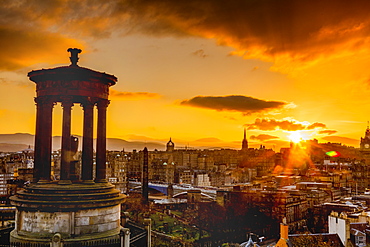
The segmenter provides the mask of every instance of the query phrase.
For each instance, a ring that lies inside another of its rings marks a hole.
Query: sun
[[[295,143],[298,143],[302,141],[303,139],[301,133],[298,131],[294,131],[292,132],[291,132],[289,136],[288,135],[289,140]]]

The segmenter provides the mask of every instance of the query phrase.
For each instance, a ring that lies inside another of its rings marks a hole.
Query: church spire
[[[367,123],[367,128],[365,134],[365,138],[369,138],[370,140],[370,134],[369,121]]]
[[[244,137],[242,143],[242,151],[247,151],[248,149],[248,142],[246,136],[246,128],[244,128]]]

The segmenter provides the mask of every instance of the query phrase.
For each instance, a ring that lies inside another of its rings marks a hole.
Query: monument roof
[[[64,80],[68,81],[73,80],[85,80],[92,81],[101,82],[110,86],[115,85],[118,79],[113,75],[102,72],[95,71],[87,68],[82,67],[75,65],[71,65],[69,66],[64,66],[53,68],[48,69],[34,70],[28,73],[30,80],[36,83],[40,81],[53,80]]]
[[[79,59],[77,54],[81,53],[81,50],[76,48],[69,48],[67,51],[71,53],[70,62],[71,60],[71,65],[67,66],[63,66],[54,68],[37,70],[34,70],[28,73],[30,80],[36,83],[44,81],[55,81],[59,80],[70,81],[78,80],[85,81],[97,82],[105,84],[109,86],[115,85],[118,79],[113,75],[107,74],[103,72],[94,71],[94,70],[78,66],[77,63]]]

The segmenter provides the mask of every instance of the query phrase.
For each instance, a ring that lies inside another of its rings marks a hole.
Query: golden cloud
[[[322,128],[326,126],[325,124],[319,123],[315,123],[308,125],[306,123],[302,123],[295,120],[287,120],[265,119],[261,119],[257,118],[254,123],[245,125],[249,130],[256,129],[261,130],[270,131],[278,129],[289,131],[304,130],[308,130],[318,128]]]
[[[50,63],[69,63],[69,57],[67,51],[67,47],[76,47],[83,48],[82,43],[72,39],[67,38],[61,35],[53,33],[12,29],[8,29],[0,26],[0,46],[4,48],[0,54],[0,70],[14,70],[29,66],[33,64],[40,63],[47,61]]]
[[[142,92],[123,92],[112,89],[110,89],[110,95],[112,98],[113,99],[120,99],[135,100],[142,99],[155,98],[159,98],[160,96],[160,95],[156,93]]]
[[[318,134],[326,134],[331,135],[337,133],[337,131],[335,130],[323,130],[318,132],[320,133]]]
[[[319,128],[326,128],[326,125],[322,123],[316,123],[318,122],[311,124],[305,128],[309,130]]]
[[[261,134],[257,136],[254,135],[250,136],[250,139],[252,140],[267,141],[265,140],[279,139],[279,137],[265,134]]]

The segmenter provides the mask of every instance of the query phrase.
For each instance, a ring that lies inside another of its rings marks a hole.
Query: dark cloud
[[[110,89],[110,96],[114,99],[138,99],[155,98],[159,98],[160,96],[160,95],[156,93],[142,92],[123,92],[112,89]]]
[[[19,0],[17,1],[2,1],[0,8],[1,19],[0,28],[6,28],[19,32],[21,38],[18,42],[27,47],[37,48],[35,42],[27,45],[27,42],[32,42],[32,38],[21,35],[27,32],[36,34],[36,41],[50,35],[54,34],[60,38],[73,37],[80,40],[86,37],[105,38],[110,37],[114,32],[126,35],[132,33],[142,33],[155,36],[194,36],[215,39],[218,44],[234,47],[237,53],[248,58],[255,58],[271,60],[280,56],[281,59],[272,60],[284,64],[285,60],[306,62],[314,60],[318,57],[332,54],[344,50],[357,51],[361,48],[369,48],[370,20],[367,13],[370,8],[370,1],[364,0],[357,0],[349,1],[343,0],[333,1],[311,0],[266,0],[262,1],[248,0],[221,1],[209,0],[191,0],[183,1],[161,0],[108,0],[104,1],[60,0],[56,1],[36,0]],[[23,54],[13,49],[14,61],[5,69],[10,69],[21,66],[17,57]],[[12,36],[2,35],[3,44],[14,49],[12,42],[17,40]],[[44,42],[46,46],[51,45]]]
[[[256,122],[252,124],[248,124],[244,125],[249,128],[247,129],[251,129],[268,130],[266,131],[279,129],[289,131],[304,130],[317,128],[321,128],[326,125],[319,123],[314,123],[308,126],[305,125],[297,121],[293,120],[285,120],[265,119],[259,119],[259,118],[254,121]]]
[[[249,114],[259,112],[272,111],[270,110],[280,109],[288,104],[286,102],[268,101],[258,99],[246,96],[238,95],[231,95],[229,96],[197,96],[191,99],[182,101],[180,104],[185,105],[196,107],[211,109],[219,111],[235,111],[240,112],[244,114]]]
[[[257,136],[252,135],[251,137],[250,135],[250,139],[252,140],[256,140],[263,141],[274,139],[279,139],[279,137],[265,134],[261,134]]]
[[[323,130],[318,132],[320,133],[318,134],[326,134],[331,135],[337,133],[337,131],[335,130]]]

